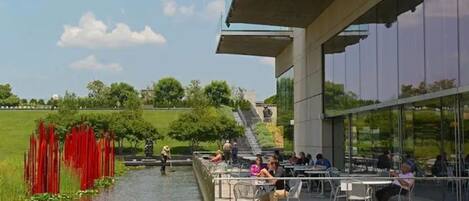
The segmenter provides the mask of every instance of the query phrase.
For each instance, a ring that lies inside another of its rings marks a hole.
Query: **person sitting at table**
[[[314,165],[314,161],[311,154],[308,153],[306,156],[307,161],[307,165],[310,166]]]
[[[444,154],[437,156],[435,161],[434,164],[431,169],[432,173],[433,176],[440,177],[444,177],[448,175],[447,168],[448,170],[448,166],[447,162],[446,157]]]
[[[216,154],[215,152],[215,157],[214,157],[209,161],[211,162],[218,163],[222,161],[223,159],[222,151],[221,150],[217,150]]]
[[[378,157],[377,168],[382,169],[388,170],[392,168],[392,156],[388,150],[385,150],[383,154]]]
[[[401,166],[401,173],[391,172],[390,175],[392,177],[396,177],[392,183],[388,186],[376,191],[376,196],[378,200],[379,201],[387,201],[392,197],[399,194],[401,191],[401,195],[406,195],[413,186],[415,181],[412,179],[414,176],[411,165],[407,163],[403,163]],[[402,192],[401,190],[402,187]]]
[[[305,161],[307,160],[304,152],[300,152],[299,156],[301,156],[297,159],[296,164],[297,165],[304,165],[308,164],[309,161]]]
[[[256,158],[256,159],[255,163],[251,165],[250,170],[251,176],[257,176],[263,168],[262,166],[263,160],[261,156],[259,154]]]
[[[292,152],[291,157],[289,159],[289,163],[292,164],[296,164],[298,159],[295,152]]]
[[[275,190],[261,197],[260,201],[277,201],[280,199],[286,198],[288,194],[288,186],[285,185],[285,181],[284,180],[276,179],[270,179],[267,181],[275,185]],[[273,178],[281,177],[285,177],[285,172],[283,168],[279,166],[279,164],[278,160],[270,159],[270,160],[268,164],[268,169],[262,169],[258,175],[258,177]]]
[[[331,164],[329,160],[323,157],[324,156],[320,153],[316,155],[316,160],[317,158],[315,165],[318,166],[324,166],[326,170],[327,169],[331,167]]]
[[[280,152],[277,148],[274,152],[274,156],[276,156],[278,160],[278,161],[283,162],[284,158],[283,157],[280,153]]]

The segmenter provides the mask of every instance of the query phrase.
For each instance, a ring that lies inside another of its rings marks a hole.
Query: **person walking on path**
[[[171,159],[170,151],[170,147],[166,145],[165,145],[162,150],[161,153],[161,168],[160,170],[162,174],[165,174],[166,172],[166,163],[168,159]]]
[[[233,142],[232,153],[232,159],[233,163],[237,163],[238,159],[238,150],[237,143],[235,142]]]
[[[230,164],[231,160],[232,146],[230,142],[228,141],[230,140],[226,140],[225,145],[224,143],[223,148],[225,163]]]

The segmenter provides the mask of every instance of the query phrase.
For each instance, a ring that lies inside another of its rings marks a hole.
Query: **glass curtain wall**
[[[282,132],[284,137],[284,150],[289,151],[293,151],[293,126],[291,123],[293,119],[294,99],[294,68],[292,67],[277,78],[277,124]]]
[[[346,110],[368,105],[421,95],[458,87],[469,86],[469,21],[469,0],[383,0],[356,20],[344,30],[323,44],[325,78],[324,83],[324,109],[327,116],[341,115]]]

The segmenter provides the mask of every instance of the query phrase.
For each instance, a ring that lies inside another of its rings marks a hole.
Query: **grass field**
[[[24,200],[25,190],[23,184],[23,155],[28,148],[29,144],[29,136],[34,131],[37,119],[43,118],[49,113],[54,111],[39,110],[27,111],[12,111],[0,110],[0,201],[7,200]],[[172,121],[177,119],[179,115],[185,112],[185,110],[145,110],[143,114],[144,119],[150,122],[157,128],[159,132],[165,136],[163,140],[157,141],[154,150],[155,155],[159,155],[159,150],[165,145],[171,146],[173,154],[188,153],[189,149],[189,143],[174,140],[166,136],[169,125]],[[76,188],[72,181],[64,176],[67,181],[63,181],[65,188],[70,188],[67,190],[63,189],[63,191],[72,191]],[[217,149],[215,143],[201,143],[203,149],[213,150]],[[116,112],[111,111],[102,110],[100,111],[80,111],[83,112],[91,113]],[[138,155],[140,154],[144,144],[140,143]],[[124,145],[129,145],[129,143],[124,143]]]

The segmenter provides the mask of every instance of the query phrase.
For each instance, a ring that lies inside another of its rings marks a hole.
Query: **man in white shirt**
[[[412,166],[406,163],[401,164],[401,173],[391,172],[390,175],[392,177],[396,177],[392,184],[377,191],[376,192],[376,196],[378,200],[379,201],[387,201],[392,197],[399,194],[400,191],[402,195],[406,195],[409,191],[414,185],[415,181],[414,179],[414,175],[411,170],[412,170]]]
[[[230,142],[228,141],[230,140],[226,140],[225,144],[223,146],[224,158],[226,163],[229,164],[231,163],[232,146]]]

